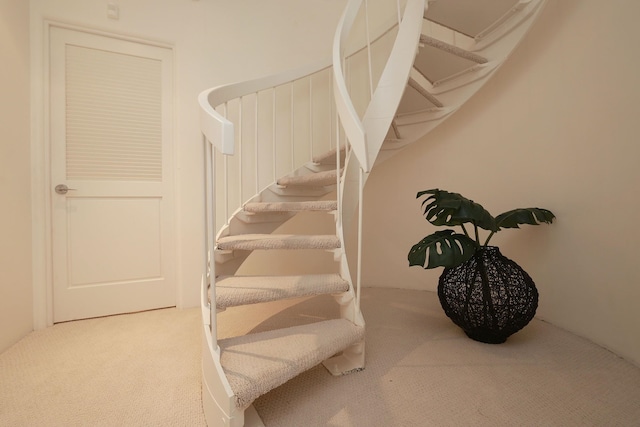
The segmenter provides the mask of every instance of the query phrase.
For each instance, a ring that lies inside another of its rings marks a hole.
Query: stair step
[[[224,250],[258,250],[281,249],[336,249],[342,247],[338,237],[334,235],[293,235],[271,234],[245,234],[223,237],[217,240],[217,249]]]
[[[308,186],[312,187],[317,186],[327,186],[336,184],[337,178],[337,171],[335,170],[324,171],[297,176],[286,176],[277,180],[277,184],[283,186]]]
[[[335,319],[299,326],[220,340],[219,345],[221,350],[220,361],[235,396],[235,403],[238,408],[245,408],[257,398],[352,345],[364,339],[364,328],[357,326],[345,319]]]
[[[313,201],[291,202],[253,202],[245,204],[243,211],[253,213],[274,212],[287,212],[310,211],[330,211],[337,210],[337,201],[333,200],[327,200],[325,201]]]
[[[477,54],[458,47],[444,42],[435,38],[422,34],[420,37],[420,43],[425,45],[430,46],[443,51],[471,61],[479,64],[483,64],[488,62],[487,58]]]
[[[430,93],[424,88],[414,79],[410,77],[407,84],[436,107],[441,108],[445,106],[434,96]]]
[[[320,155],[314,156],[312,160],[313,164],[336,164],[336,152],[337,148],[334,148]],[[342,159],[345,151],[345,146],[343,144],[340,148],[341,154]]]
[[[315,295],[341,293],[348,291],[350,284],[337,274],[318,274],[316,275],[281,276],[233,276],[221,277],[216,280],[216,308],[221,309],[229,307]]]

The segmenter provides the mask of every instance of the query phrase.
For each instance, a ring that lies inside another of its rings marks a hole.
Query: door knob
[[[55,192],[62,195],[67,194],[68,191],[74,191],[77,189],[68,188],[68,186],[64,184],[60,184],[55,187]]]

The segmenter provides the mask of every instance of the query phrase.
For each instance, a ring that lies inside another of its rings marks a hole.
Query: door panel
[[[136,280],[157,280],[162,277],[161,264],[161,234],[160,221],[161,198],[96,198],[85,197],[67,199],[68,221],[67,225],[68,269],[68,284],[69,288],[100,285],[106,283],[120,283]]]
[[[172,50],[165,48],[52,26],[50,34],[50,117],[53,285],[54,322],[122,313],[175,305],[176,295],[173,211],[172,128]],[[71,189],[65,194],[54,191],[60,183]]]

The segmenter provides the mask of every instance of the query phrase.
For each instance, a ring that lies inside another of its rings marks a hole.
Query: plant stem
[[[469,235],[464,225],[465,224],[460,224],[461,227],[463,231],[465,236],[469,237]]]
[[[495,231],[492,231],[487,238],[484,244],[485,248],[487,246],[489,241],[495,233]]]
[[[474,221],[473,223],[474,227],[475,237],[477,247],[480,247],[479,232],[478,227]]]

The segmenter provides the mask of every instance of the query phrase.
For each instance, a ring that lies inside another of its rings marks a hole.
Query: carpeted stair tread
[[[286,299],[312,295],[340,293],[348,291],[350,285],[339,274],[318,274],[314,275],[280,276],[233,276],[221,277],[216,280],[216,306],[220,309],[228,307]]]
[[[245,204],[243,211],[254,213],[269,212],[286,212],[309,211],[330,211],[337,210],[337,201],[333,200],[321,200],[317,201],[287,202],[254,202]]]
[[[334,319],[310,324],[220,340],[219,345],[221,350],[220,361],[235,396],[235,403],[238,408],[245,408],[257,398],[354,344],[364,339],[364,328],[357,326],[345,319]]]
[[[479,64],[484,64],[488,62],[487,58],[482,56],[458,47],[454,45],[449,44],[438,39],[422,34],[420,37],[420,43],[430,46],[455,55],[462,58],[475,62]]]
[[[312,162],[316,164],[336,164],[336,148],[334,148],[322,154],[313,157]],[[344,155],[345,147],[344,145],[340,147],[341,155]]]
[[[310,235],[276,234],[243,234],[223,237],[217,240],[217,248],[223,250],[258,250],[281,249],[336,249],[342,247],[338,237],[334,235]]]
[[[337,173],[335,169],[331,170],[318,172],[297,176],[286,176],[278,179],[276,184],[283,186],[306,186],[315,187],[326,186],[336,184],[337,177]]]

